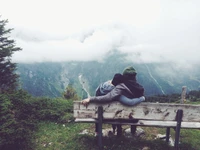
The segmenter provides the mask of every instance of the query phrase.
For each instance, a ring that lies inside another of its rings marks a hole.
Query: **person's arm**
[[[125,105],[132,106],[133,106],[142,102],[143,101],[145,101],[145,97],[143,96],[142,96],[138,98],[132,98],[132,99],[127,97],[123,95],[122,94],[119,98],[119,102]]]
[[[113,90],[105,95],[101,96],[96,96],[92,97],[82,100],[82,104],[86,105],[91,102],[102,103],[110,102],[115,100],[118,99],[116,98],[120,96],[122,92],[121,89],[116,86]]]

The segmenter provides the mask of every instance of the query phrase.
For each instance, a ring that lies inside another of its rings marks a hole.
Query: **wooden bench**
[[[132,125],[139,126],[158,127],[162,127],[166,128],[166,142],[169,142],[170,127],[175,129],[175,149],[179,149],[179,142],[180,130],[181,128],[190,129],[200,129],[200,105],[179,104],[165,103],[153,103],[143,102],[135,106],[127,106],[123,105],[118,102],[106,103],[107,104],[90,103],[87,107],[83,105],[80,101],[74,101],[74,112],[75,122],[90,123],[98,123],[98,132],[99,130],[98,143],[101,150],[102,146],[102,123],[109,124],[113,124]],[[134,123],[136,118],[140,120],[136,123]]]

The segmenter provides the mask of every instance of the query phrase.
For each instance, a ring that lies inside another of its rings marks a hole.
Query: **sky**
[[[117,50],[128,55],[127,59],[139,63],[164,62],[175,62],[191,64],[196,64],[200,63],[200,8],[200,0],[16,0],[0,0],[0,11],[1,19],[8,19],[9,22],[6,28],[14,28],[10,36],[16,41],[16,46],[21,47],[23,50],[13,54],[12,60],[16,62],[36,62],[51,61],[55,62],[66,61],[89,61],[96,60],[100,61],[113,50]]]

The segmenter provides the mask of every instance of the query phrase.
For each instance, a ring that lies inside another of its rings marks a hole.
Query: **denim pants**
[[[119,97],[119,102],[123,104],[124,105],[133,106],[138,104],[144,101],[145,101],[145,98],[146,97],[142,96],[138,98],[134,98],[130,99],[132,98],[127,98],[126,96],[122,95]]]

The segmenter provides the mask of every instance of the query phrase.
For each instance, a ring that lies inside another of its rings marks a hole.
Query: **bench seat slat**
[[[108,120],[103,120],[103,123],[109,124],[113,124],[130,125],[142,126],[157,127],[176,127],[177,123],[176,121],[152,121],[144,120],[140,120],[136,123],[124,122],[118,122],[114,120],[112,121],[110,120],[106,121]],[[182,122],[181,124],[181,128],[183,128],[188,129],[186,128],[195,129],[200,129],[200,122]],[[76,121],[74,122],[81,123],[97,123],[97,119],[89,118],[84,119],[82,118],[78,118],[74,120]]]

